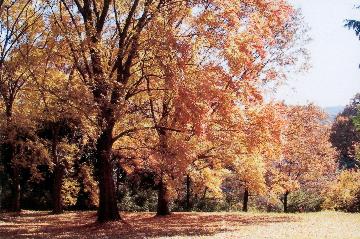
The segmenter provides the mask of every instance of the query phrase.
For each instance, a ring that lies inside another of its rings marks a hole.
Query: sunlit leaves
[[[281,159],[276,165],[273,178],[273,184],[278,185],[285,191],[289,192],[302,186],[311,187],[321,184],[321,180],[328,181],[334,175],[336,167],[336,152],[329,141],[330,130],[326,122],[326,115],[320,109],[311,104],[306,106],[289,106],[286,110],[286,124],[282,134],[283,140],[283,146]]]
[[[337,209],[353,211],[358,209],[356,208],[359,202],[360,188],[360,173],[355,170],[344,170],[337,176],[336,180],[330,182],[325,190],[326,199],[323,204],[324,207],[330,209]]]

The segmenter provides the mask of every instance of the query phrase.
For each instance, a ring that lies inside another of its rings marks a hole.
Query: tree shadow
[[[211,236],[223,232],[230,232],[239,230],[239,227],[250,225],[266,225],[266,224],[296,221],[297,217],[280,215],[257,215],[237,213],[174,213],[165,217],[155,217],[155,213],[122,213],[122,221],[106,223],[96,223],[96,212],[70,212],[59,215],[51,215],[47,213],[22,212],[20,217],[15,217],[0,215],[0,238],[88,238],[138,238],[161,237],[184,236]],[[6,218],[6,220],[1,220],[1,218]]]

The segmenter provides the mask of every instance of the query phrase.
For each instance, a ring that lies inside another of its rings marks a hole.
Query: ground
[[[352,238],[360,238],[360,214],[350,214],[335,212],[328,212],[297,214],[253,213],[174,213],[167,217],[155,217],[153,213],[122,213],[122,221],[103,224],[95,223],[96,217],[96,212],[70,212],[60,215],[52,215],[48,212],[23,211],[18,215],[4,213],[0,214],[0,238],[84,238],[88,239],[95,238],[207,238],[284,238],[288,239],[321,238],[341,239]]]

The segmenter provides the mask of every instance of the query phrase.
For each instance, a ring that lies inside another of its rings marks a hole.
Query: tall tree
[[[26,119],[29,109],[24,109],[31,106],[31,99],[33,92],[24,90],[32,84],[32,73],[30,68],[36,69],[39,58],[39,47],[43,45],[43,26],[42,17],[43,7],[39,3],[31,1],[11,1],[5,0],[0,2],[0,93],[5,122],[3,126],[3,132],[5,140],[4,145],[6,152],[4,155],[6,164],[8,165],[11,179],[12,199],[11,211],[20,211],[20,194],[21,190],[20,183],[20,167],[17,161],[17,152],[16,145],[20,138],[23,138],[20,131],[25,129],[17,129],[21,124],[23,127],[30,122],[21,121],[21,119]]]
[[[98,162],[100,195],[98,214],[98,221],[118,220],[120,216],[118,211],[112,174],[113,169],[112,154],[112,147],[115,141],[135,130],[125,122],[125,115],[130,111],[136,110],[130,99],[139,93],[138,88],[143,79],[136,70],[143,60],[140,55],[141,37],[149,22],[159,13],[171,8],[174,3],[182,6],[183,2],[167,1],[138,0],[126,2],[122,1],[92,1],[88,0],[80,1],[73,1],[61,0],[59,1],[49,1],[54,27],[62,38],[60,40],[67,47],[71,57],[69,64],[76,70],[76,74],[81,80],[82,84],[87,91],[89,105],[93,106],[94,124],[97,132],[96,157]],[[126,129],[120,132],[114,129],[119,126]]]
[[[193,0],[174,1],[170,0],[97,1],[85,0],[48,0],[49,13],[51,13],[52,41],[58,48],[60,61],[53,60],[54,65],[64,61],[61,71],[68,76],[71,90],[81,89],[81,93],[69,95],[71,100],[82,114],[88,115],[97,139],[96,150],[99,172],[100,198],[98,216],[99,221],[116,220],[120,218],[117,208],[112,174],[113,170],[112,151],[115,143],[120,144],[133,134],[148,129],[153,130],[158,136],[157,146],[158,156],[156,160],[165,165],[171,155],[167,149],[168,135],[178,131],[179,127],[188,134],[193,132],[200,133],[203,127],[201,120],[206,120],[206,115],[212,111],[220,111],[220,105],[229,102],[228,107],[222,107],[223,112],[240,101],[253,101],[261,98],[259,88],[262,83],[281,77],[288,67],[297,61],[299,47],[291,48],[297,41],[298,25],[295,24],[297,15],[285,1],[234,1],[228,2]],[[215,94],[208,91],[219,92],[222,88],[227,94],[213,98]],[[176,134],[171,140],[175,142],[181,142]],[[203,105],[195,100],[205,101]],[[170,112],[173,118],[168,120]],[[151,110],[152,105],[158,109]]]
[[[194,162],[215,157],[215,151],[220,158],[224,159],[225,148],[231,145],[230,139],[224,142],[229,137],[219,131],[229,132],[234,131],[233,126],[242,122],[236,122],[239,116],[232,114],[239,111],[239,105],[261,100],[261,85],[268,81],[279,80],[286,67],[280,62],[288,61],[291,66],[297,62],[289,52],[300,50],[292,44],[299,41],[297,37],[302,29],[298,24],[297,14],[292,12],[288,6],[278,3],[277,7],[281,6],[289,12],[280,10],[281,14],[270,14],[263,10],[271,5],[261,6],[254,3],[243,4],[236,11],[234,7],[240,4],[236,1],[225,5],[219,2],[211,1],[203,9],[200,1],[196,6],[200,8],[196,15],[187,15],[188,9],[170,11],[167,16],[163,16],[160,20],[149,24],[149,31],[146,40],[152,43],[152,48],[143,53],[151,60],[147,65],[142,66],[141,71],[146,80],[147,102],[144,112],[145,116],[150,119],[149,125],[157,136],[153,140],[156,145],[149,162],[154,162],[153,167],[159,177],[159,198],[165,194],[168,181],[183,179],[184,173],[194,166]],[[243,18],[249,17],[255,20],[245,24],[237,18],[241,13]],[[268,29],[273,34],[265,34],[265,32],[254,33],[260,27]],[[278,24],[271,24],[271,18],[280,16],[284,18],[278,18]],[[158,212],[158,214],[169,214],[168,206],[162,206],[158,208],[164,208],[164,213]],[[255,19],[261,19],[270,24],[261,24]],[[238,36],[236,29],[243,27],[243,31]],[[223,13],[233,11],[235,15],[227,15]],[[197,141],[202,142],[202,146],[197,146]],[[179,149],[188,152],[185,156]],[[168,204],[165,199],[158,202]],[[206,26],[212,25],[211,30]]]

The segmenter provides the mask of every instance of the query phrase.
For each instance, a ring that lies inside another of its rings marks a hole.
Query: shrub
[[[341,210],[349,212],[360,212],[360,171],[356,170],[343,170],[338,176],[335,182],[332,182],[328,187],[326,193],[326,198],[322,206],[326,209],[330,209]]]
[[[289,212],[312,212],[319,211],[321,210],[321,206],[324,200],[324,199],[320,192],[313,190],[301,189],[296,191],[289,194],[289,203],[288,208]]]

